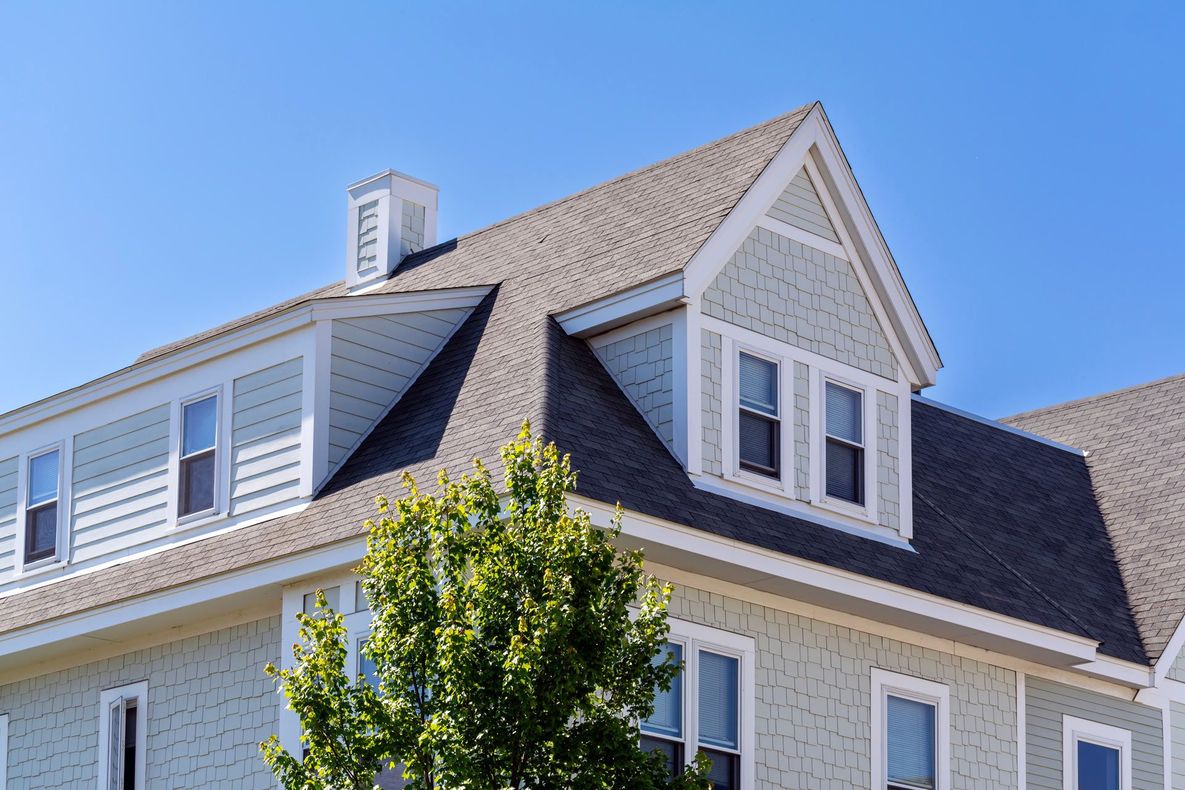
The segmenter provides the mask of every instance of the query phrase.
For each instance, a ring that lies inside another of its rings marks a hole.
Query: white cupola
[[[406,256],[436,243],[438,188],[431,184],[393,170],[387,170],[348,186],[348,205],[346,283],[351,290],[364,288],[388,277]]]

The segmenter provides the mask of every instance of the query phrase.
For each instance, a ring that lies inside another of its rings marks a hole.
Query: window
[[[775,478],[779,477],[780,453],[780,426],[778,403],[778,364],[741,351],[739,355],[738,391],[739,395],[738,420],[738,451],[740,468]]]
[[[1063,790],[1131,790],[1131,731],[1067,715],[1063,717]]]
[[[182,404],[181,447],[179,473],[179,499],[178,516],[183,517],[212,510],[215,506],[216,452],[218,425],[218,399],[215,394],[201,399]]]
[[[710,776],[715,790],[729,790],[752,786],[751,744],[753,736],[752,705],[744,703],[753,697],[752,672],[752,639],[672,619],[672,639],[655,661],[662,662],[669,654],[683,664],[683,670],[673,680],[669,691],[656,693],[654,714],[640,724],[642,748],[647,751],[657,751],[664,755],[673,774],[680,773],[698,752],[704,752],[712,761]]]
[[[142,790],[145,784],[144,776],[146,756],[147,682],[134,684],[101,692],[100,699],[100,738],[101,752],[99,786],[105,790]]]
[[[60,482],[60,451],[56,449],[31,457],[28,462],[28,477],[25,518],[25,564],[56,556],[57,551],[59,486]]]
[[[874,668],[872,672],[872,747],[874,786],[888,790],[949,790],[949,689],[945,685]]]
[[[334,612],[340,611],[341,586],[332,586],[321,590],[325,597],[326,601],[326,608]],[[307,615],[314,615],[317,613],[316,602],[316,591],[303,595],[303,612]]]
[[[826,496],[857,504],[864,504],[864,473],[863,392],[827,380],[825,384],[825,466]]]

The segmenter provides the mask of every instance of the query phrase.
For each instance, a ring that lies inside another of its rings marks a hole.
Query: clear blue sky
[[[754,3],[537,3],[147,3],[140,5],[29,3],[0,4],[0,412],[120,368],[142,351],[337,279],[343,271],[345,184],[385,167],[401,169],[441,186],[441,239],[465,232],[771,117],[815,98],[822,99],[946,364],[930,396],[992,417],[1185,371],[1185,255],[1180,238],[1185,207],[1185,14],[1177,7],[1064,4]]]

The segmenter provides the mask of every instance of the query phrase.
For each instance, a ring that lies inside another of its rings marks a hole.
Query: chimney
[[[350,290],[358,290],[385,280],[406,256],[436,243],[438,187],[392,170],[387,170],[348,186],[348,208],[346,282]]]

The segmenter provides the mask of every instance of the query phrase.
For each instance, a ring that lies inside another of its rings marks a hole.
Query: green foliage
[[[652,713],[654,688],[668,689],[679,668],[671,659],[656,661],[667,634],[666,612],[671,590],[643,572],[642,553],[616,551],[620,515],[609,530],[594,529],[586,513],[568,508],[565,496],[576,484],[567,456],[533,438],[526,424],[516,440],[501,449],[507,495],[501,499],[481,462],[457,484],[440,475],[438,494],[424,494],[405,476],[406,495],[394,503],[378,498],[379,520],[369,523],[368,553],[358,571],[373,615],[372,632],[363,649],[374,661],[380,681],[377,692],[345,670],[346,635],[341,616],[320,609],[315,616],[299,615],[301,640],[292,670],[266,669],[283,687],[302,724],[307,758],[285,753],[274,736],[262,745],[265,760],[287,790],[352,790],[372,787],[375,768],[402,763],[413,788],[483,790],[573,788],[693,789],[706,787],[706,759],[678,778],[670,779],[659,757],[641,752],[637,722]]]

